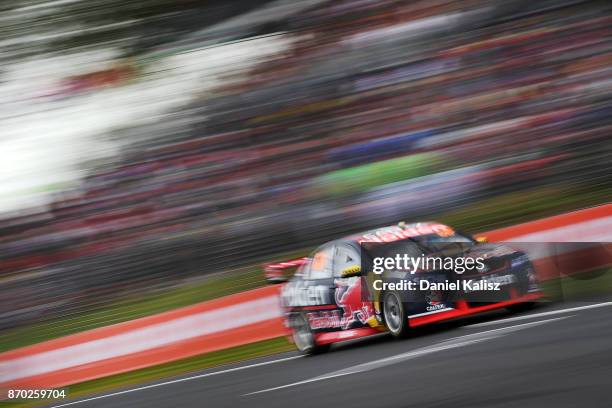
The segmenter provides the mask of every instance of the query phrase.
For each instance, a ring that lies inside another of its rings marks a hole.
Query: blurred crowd
[[[181,279],[271,257],[282,251],[304,248],[341,234],[386,223],[422,219],[467,206],[479,200],[551,186],[598,190],[612,187],[609,173],[612,79],[611,5],[604,1],[368,0],[331,0],[274,23],[279,35],[294,37],[290,49],[254,67],[244,79],[229,75],[225,84],[180,111],[169,114],[162,134],[138,140],[116,163],[89,174],[77,195],[59,196],[48,212],[4,220],[0,228],[0,264],[1,282],[0,328],[113,299],[120,295],[176,283]]]

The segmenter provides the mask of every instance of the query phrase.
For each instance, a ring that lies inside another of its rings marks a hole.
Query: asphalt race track
[[[335,347],[327,354],[311,357],[299,357],[291,353],[251,361],[232,366],[219,367],[161,383],[147,384],[112,395],[93,396],[90,400],[64,401],[62,406],[88,407],[250,407],[316,408],[321,407],[451,407],[455,408],[498,407],[612,407],[612,299],[598,299],[591,302],[575,302],[541,306],[527,313],[515,314],[495,312],[458,323],[444,324],[420,330],[413,338],[397,341],[385,335]]]

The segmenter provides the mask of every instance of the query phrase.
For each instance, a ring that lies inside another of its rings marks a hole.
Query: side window
[[[307,275],[307,279],[324,279],[332,277],[333,246],[327,246],[316,251],[312,258],[308,274]]]
[[[336,249],[334,257],[334,277],[342,277],[348,274],[352,274],[353,275],[359,273],[361,266],[360,254],[354,247],[347,245],[339,245]]]

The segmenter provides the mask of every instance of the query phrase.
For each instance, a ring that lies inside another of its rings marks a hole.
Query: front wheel
[[[405,306],[396,292],[388,292],[384,294],[383,301],[383,313],[385,324],[388,329],[394,337],[399,338],[407,337],[409,333],[409,326]]]
[[[305,316],[300,314],[292,320],[292,335],[295,345],[302,354],[309,355],[318,354],[326,351],[329,349],[329,345],[317,345],[314,334],[311,329]]]

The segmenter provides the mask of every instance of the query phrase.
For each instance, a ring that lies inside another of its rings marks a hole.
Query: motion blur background
[[[304,254],[312,246],[345,233],[404,220],[437,219],[472,233],[609,201],[612,196],[610,128],[612,124],[611,20],[609,1],[544,0],[433,0],[411,1],[377,0],[230,1],[162,0],[18,0],[0,4],[0,326],[3,349],[132,318],[263,284],[260,262]]]

